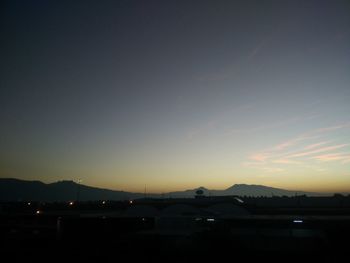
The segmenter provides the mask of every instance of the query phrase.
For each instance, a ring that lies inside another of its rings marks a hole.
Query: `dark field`
[[[44,204],[36,203],[3,203],[0,225],[2,257],[9,258],[11,262],[61,262],[68,261],[118,262],[122,260],[149,262],[191,262],[195,261],[216,262],[234,262],[240,260],[266,260],[276,262],[293,262],[303,260],[315,260],[323,262],[336,262],[348,254],[348,238],[350,234],[350,210],[347,204],[348,196],[343,198],[340,206],[320,205],[316,207],[285,205],[285,207],[272,207],[267,204],[271,199],[263,205],[249,205],[248,199],[242,207],[250,214],[217,214],[208,212],[205,208],[216,202],[212,200],[200,201],[192,199],[184,200],[135,200],[132,205],[128,202],[103,202],[95,202],[75,204],[57,203]],[[181,203],[200,210],[198,214],[185,213],[164,213],[166,208]],[[128,209],[145,206],[155,208],[160,212],[154,216],[141,216],[150,210],[140,209],[140,215],[127,216]],[[37,209],[40,213],[36,214]]]

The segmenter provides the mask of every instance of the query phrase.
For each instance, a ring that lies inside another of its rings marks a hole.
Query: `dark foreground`
[[[122,259],[130,261],[153,262],[190,262],[197,261],[214,262],[235,261],[239,259],[249,260],[253,259],[275,261],[298,261],[307,259],[325,262],[336,262],[348,254],[349,247],[348,238],[350,234],[350,222],[349,217],[312,217],[301,219],[294,219],[290,217],[260,216],[216,220],[211,218],[172,218],[164,219],[168,227],[157,226],[156,218],[59,218],[58,222],[54,217],[36,217],[2,218],[1,239],[1,257],[9,258],[11,262],[63,262],[67,260],[102,262],[117,262]],[[189,222],[194,219],[194,223]]]
[[[11,211],[0,216],[1,258],[9,262],[63,262],[67,261],[86,262],[230,262],[257,260],[271,262],[298,262],[302,261],[323,262],[340,262],[349,256],[350,214],[347,206],[329,209],[319,208],[265,208],[253,209],[248,207],[248,215],[225,215],[217,216],[207,213],[196,215],[190,213],[178,215],[162,213],[155,216],[129,216],[118,212],[126,211],[127,205],[123,208],[91,212],[83,211],[81,207],[74,210],[54,210],[36,214],[31,211]]]

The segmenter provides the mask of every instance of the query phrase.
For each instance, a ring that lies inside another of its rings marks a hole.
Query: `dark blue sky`
[[[0,176],[42,180],[48,182],[64,179],[83,179],[86,184],[126,190],[142,190],[146,183],[151,191],[162,191],[202,185],[213,188],[223,188],[234,183],[257,183],[288,188],[329,191],[350,188],[349,106],[350,92],[350,1],[1,1],[1,30],[0,165]]]

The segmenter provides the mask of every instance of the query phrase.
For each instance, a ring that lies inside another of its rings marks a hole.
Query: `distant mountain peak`
[[[97,188],[77,183],[71,180],[65,180],[53,183],[47,184],[37,181],[29,181],[10,178],[0,178],[0,200],[4,200],[8,201],[15,200],[34,200],[55,201],[74,200],[78,198],[78,189],[80,200],[127,200],[144,197],[144,193],[135,193]],[[305,194],[311,196],[318,196],[323,194],[317,193],[287,190],[260,185],[236,184],[224,190],[212,190],[201,186],[197,188],[188,190],[166,193],[164,194],[171,197],[182,198],[194,198],[197,190],[202,190],[204,195],[217,196],[290,196],[301,195]],[[159,198],[162,196],[158,194],[148,194],[149,197]]]
[[[50,184],[52,185],[73,185],[78,184],[72,180],[63,180],[62,181],[58,181],[56,182]]]
[[[279,188],[275,188],[267,186],[262,185],[250,184],[235,184],[230,187],[226,189],[228,190],[230,189],[245,188],[256,188],[273,189],[277,189]],[[281,188],[280,190],[282,190]]]

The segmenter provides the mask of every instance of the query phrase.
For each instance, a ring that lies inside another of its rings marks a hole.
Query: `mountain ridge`
[[[7,201],[31,200],[44,201],[61,201],[78,200],[82,201],[103,200],[128,200],[146,197],[151,198],[193,198],[196,194],[196,190],[202,190],[204,196],[226,196],[230,195],[243,196],[293,196],[297,195],[320,196],[324,196],[324,194],[314,192],[294,191],[277,188],[261,185],[235,184],[223,190],[212,190],[201,186],[197,188],[180,191],[171,192],[163,194],[151,194],[137,193],[118,190],[112,190],[79,184],[70,180],[64,180],[46,184],[37,180],[30,181],[13,178],[0,178],[0,201]]]

